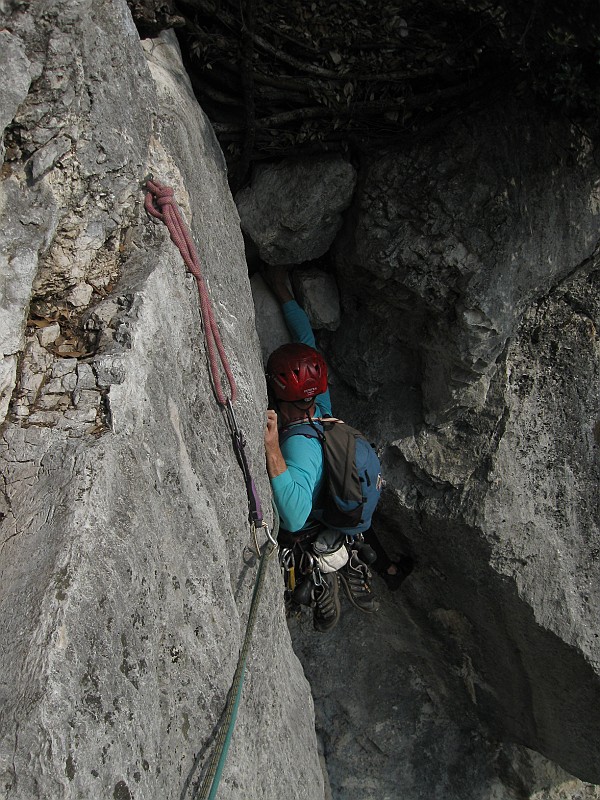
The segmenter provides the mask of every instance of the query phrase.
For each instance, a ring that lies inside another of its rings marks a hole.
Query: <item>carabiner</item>
[[[310,574],[313,570],[314,563],[314,559],[312,555],[307,551],[303,551],[300,561],[299,568],[302,574],[306,575]]]
[[[321,573],[319,567],[315,565],[313,568],[311,577],[315,586],[319,587],[323,585],[323,581]]]
[[[261,550],[258,541],[257,534],[258,528],[264,529],[268,540],[272,546],[268,555],[269,559],[278,548],[278,542],[274,539],[266,522],[263,521],[260,526],[256,526],[256,524],[252,522],[251,528],[257,553],[260,557]]]

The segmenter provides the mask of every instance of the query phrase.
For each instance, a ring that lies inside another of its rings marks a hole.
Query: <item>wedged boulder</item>
[[[0,443],[0,780],[6,800],[41,798],[138,798],[191,797],[211,749],[244,634],[256,568],[251,556],[245,487],[227,428],[211,389],[195,285],[164,228],[144,214],[140,180],[149,172],[170,186],[195,234],[224,344],[238,385],[237,418],[246,435],[256,483],[269,513],[262,439],[266,396],[238,216],[226,183],[222,157],[210,126],[195,101],[172,34],[141,44],[125,1],[40,2],[18,6],[4,22],[37,76],[7,128],[7,155],[0,187],[6,212],[2,235],[3,258],[10,266],[3,287],[11,315],[6,356],[19,358],[20,370],[5,382],[12,400]],[[282,607],[279,568],[271,560],[248,662],[245,689],[218,797],[323,797],[310,690],[291,647]],[[45,158],[44,147],[61,136],[70,142]]]
[[[243,230],[257,246],[260,257],[267,263],[272,265],[297,264],[315,259],[327,252],[342,224],[342,213],[350,204],[356,180],[356,173],[351,164],[340,157],[312,157],[259,165],[254,168],[250,185],[238,193],[235,197]]]

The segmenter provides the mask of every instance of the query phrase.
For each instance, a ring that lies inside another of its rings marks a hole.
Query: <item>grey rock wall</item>
[[[468,679],[474,673],[466,657],[455,669],[452,637],[435,636],[427,632],[431,624],[404,592],[390,593],[377,575],[371,583],[381,602],[378,614],[368,617],[355,610],[343,595],[340,625],[328,637],[315,637],[308,613],[291,622],[293,641],[313,688],[319,739],[327,766],[333,797],[354,800],[366,798],[433,798],[443,800],[594,800],[600,797],[600,787],[578,780],[540,754],[495,735],[478,716],[479,711],[471,699],[473,688]],[[434,620],[457,633],[468,623],[454,611],[438,609]]]
[[[252,297],[256,315],[257,328],[260,332],[261,353],[265,366],[271,352],[281,345],[289,341],[289,335],[282,312],[276,299],[259,273],[255,273],[251,279]]]
[[[316,700],[318,729],[335,795],[349,800],[370,791],[444,797],[537,797],[540,780],[551,797],[597,796],[600,781],[598,744],[600,597],[597,564],[600,548],[598,396],[600,392],[598,277],[600,265],[598,160],[591,141],[578,130],[515,104],[461,121],[435,139],[368,155],[359,174],[355,197],[331,252],[342,301],[341,325],[318,336],[331,365],[333,412],[365,431],[380,446],[387,484],[376,525],[392,558],[409,549],[418,565],[394,604],[381,581],[382,609],[376,622],[346,621],[347,607],[341,625],[325,640],[312,636],[306,619],[291,628]],[[295,293],[315,320],[328,310],[323,291],[305,296],[303,281],[311,269],[293,268]],[[273,230],[288,228],[289,208],[274,204],[269,214]],[[273,316],[256,319],[261,338],[272,344]],[[340,684],[326,666],[333,660],[348,679]],[[439,772],[426,762],[434,739]],[[289,180],[289,196],[299,196],[301,185]],[[585,788],[567,773],[591,782]],[[514,749],[515,743],[543,755]]]
[[[408,544],[418,562],[401,595],[390,597],[379,582],[383,611],[373,624],[347,613],[330,637],[316,638],[307,619],[291,622],[296,644],[314,689],[320,746],[332,783],[325,789],[315,734],[312,699],[284,623],[279,571],[270,564],[237,727],[218,797],[363,798],[369,796],[556,800],[599,795],[522,746],[534,749],[584,780],[600,782],[598,750],[598,314],[598,169],[589,143],[576,131],[515,107],[460,122],[437,139],[394,153],[370,154],[343,230],[339,221],[355,186],[354,172],[343,164],[342,204],[316,202],[316,214],[281,228],[288,206],[271,202],[280,219],[266,218],[263,258],[278,263],[315,258],[336,238],[336,275],[343,316],[320,335],[333,368],[334,409],[381,444],[388,486],[377,525],[392,556]],[[263,501],[269,496],[262,464],[262,423],[266,398],[239,221],[228,191],[221,152],[190,88],[172,35],[140,43],[124,1],[56,0],[2,5],[0,114],[3,136],[0,326],[0,415],[0,785],[6,799],[192,797],[229,689],[246,620],[254,576],[241,475],[209,383],[195,287],[166,233],[142,212],[140,181],[149,171],[172,186],[196,237],[240,395],[238,409]],[[275,229],[283,245],[270,251]]]
[[[1,318],[3,419],[0,447],[0,783],[4,799],[190,797],[211,746],[233,674],[249,608],[256,565],[252,563],[244,486],[225,425],[210,388],[194,283],[162,226],[143,213],[140,180],[150,171],[174,188],[183,213],[194,230],[225,346],[239,387],[238,417],[247,437],[257,483],[270,519],[262,450],[265,388],[238,218],[226,184],[222,156],[206,119],[197,105],[171,35],[141,44],[124,0],[3,4],[3,72],[10,77],[0,95],[4,136]],[[311,693],[290,644],[283,614],[278,567],[271,561],[248,665],[243,701],[218,797],[323,797],[323,777],[317,753]]]
[[[597,241],[599,198],[591,144],[584,136],[552,122],[542,122],[535,108],[526,117],[517,105],[457,124],[435,141],[416,142],[409,148],[366,160],[364,184],[337,263],[346,279],[349,294],[389,294],[389,307],[404,318],[392,327],[418,351],[423,363],[422,391],[425,420],[438,428],[465,409],[482,410],[497,360],[528,306],[590,256]],[[559,146],[568,139],[569,155]]]
[[[334,330],[340,325],[340,313],[339,294],[335,279],[332,274],[314,267],[296,269],[293,274],[295,295],[308,315],[313,330]]]
[[[379,524],[390,553],[409,545],[419,565],[404,587],[409,601],[426,613],[434,630],[456,646],[452,670],[466,685],[475,713],[501,738],[531,747],[586,781],[600,782],[597,736],[600,683],[598,551],[598,398],[600,387],[598,338],[598,167],[589,141],[566,124],[548,123],[516,106],[461,122],[433,142],[416,144],[404,152],[375,154],[369,159],[353,211],[338,242],[337,265],[345,313],[331,344],[330,359],[343,381],[334,400],[336,412],[359,423],[382,445],[387,483]]]

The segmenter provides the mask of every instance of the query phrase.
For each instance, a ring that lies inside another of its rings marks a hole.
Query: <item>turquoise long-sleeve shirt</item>
[[[322,446],[317,439],[300,435],[289,437],[280,447],[287,466],[283,473],[271,479],[275,503],[281,519],[281,526],[291,532],[300,531],[306,524],[314,504],[317,500],[323,483],[323,459]],[[315,348],[316,342],[306,312],[293,300],[281,305],[287,327],[294,342],[303,343]],[[330,395],[328,390],[316,397],[316,416],[332,416]]]

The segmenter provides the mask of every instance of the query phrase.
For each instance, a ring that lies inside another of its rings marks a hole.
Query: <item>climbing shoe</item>
[[[313,617],[314,628],[318,631],[325,632],[331,629],[338,623],[340,613],[339,587],[336,573],[331,573],[327,574],[321,574],[321,581],[319,585],[315,585],[313,591],[314,608]]]
[[[310,605],[312,598],[312,591],[313,587],[310,578],[297,585],[291,594],[291,598],[294,603],[301,605]]]
[[[348,598],[353,605],[360,610],[366,613],[371,613],[377,611],[378,605],[369,584],[371,578],[371,574],[367,566],[358,557],[357,550],[352,550],[348,562],[338,573],[341,582]]]

